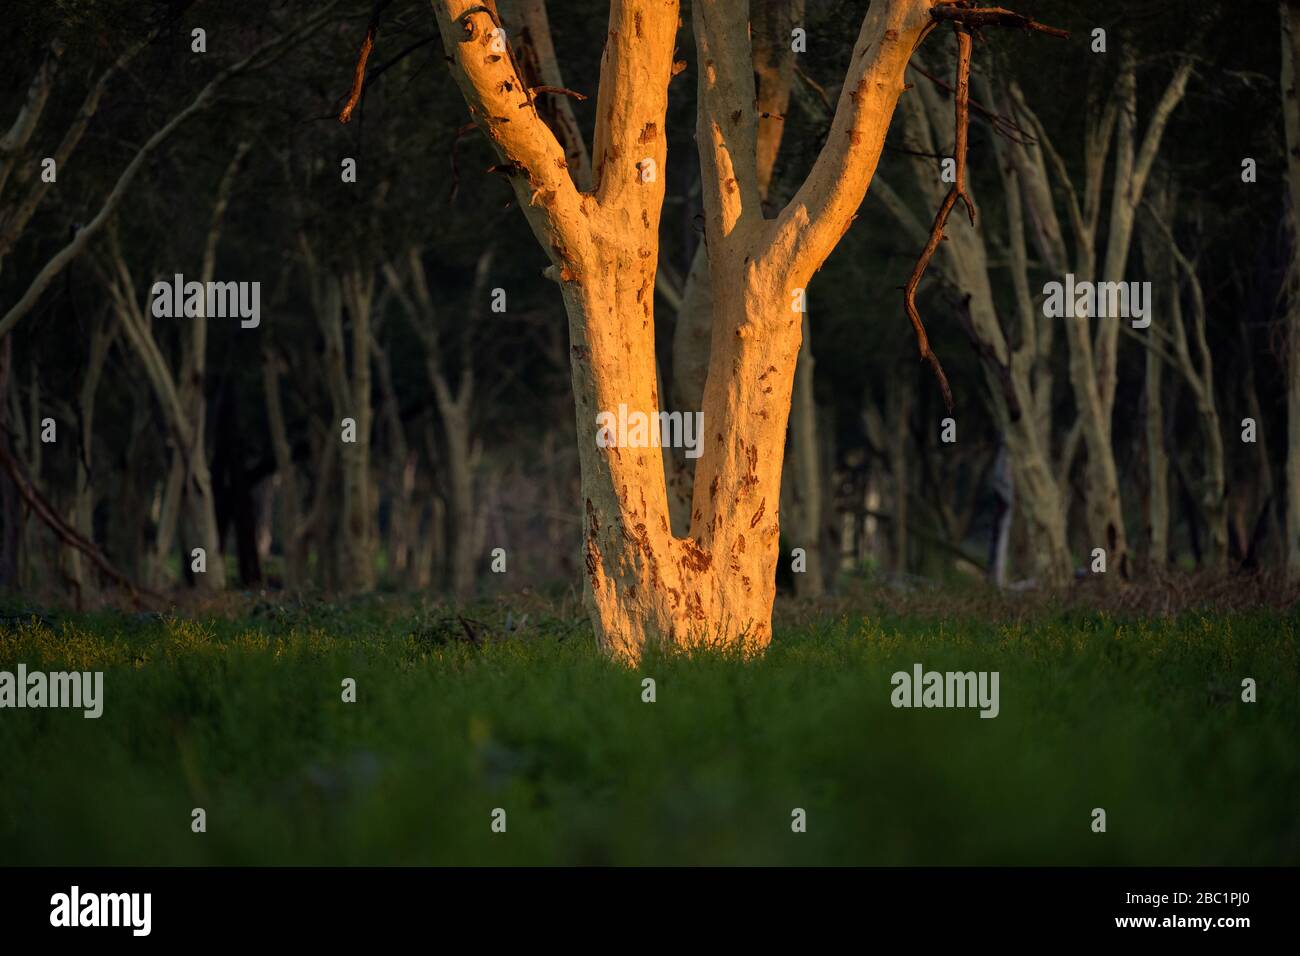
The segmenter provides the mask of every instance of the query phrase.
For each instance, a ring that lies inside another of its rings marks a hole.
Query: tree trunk
[[[277,493],[275,497],[275,509],[284,563],[282,575],[283,584],[286,589],[300,589],[306,582],[306,539],[303,526],[302,502],[297,473],[288,436],[279,386],[279,361],[269,348],[264,352],[263,381],[267,411],[268,429],[276,466]]]
[[[447,492],[446,553],[448,564],[448,582],[455,600],[463,603],[473,596],[478,552],[475,532],[477,515],[474,488],[474,472],[478,454],[473,442],[467,409],[440,391],[439,414],[443,428]]]
[[[1051,379],[1045,375],[1051,354],[1050,323],[1035,310],[1029,290],[1029,265],[1025,240],[1025,205],[1036,226],[1036,235],[1060,238],[1052,209],[1040,195],[1046,191],[1046,173],[1041,156],[1022,144],[1008,145],[995,137],[1007,212],[1010,263],[1021,334],[1021,345],[1012,348],[995,304],[983,232],[961,220],[948,224],[937,261],[939,272],[960,298],[958,314],[981,359],[994,411],[1010,463],[1015,494],[1028,522],[1027,531],[1034,545],[1035,573],[1048,587],[1065,587],[1073,578],[1061,489],[1051,468],[1049,433],[1043,422],[1051,420]],[[911,162],[919,186],[928,203],[938,207],[946,191],[933,162],[951,113],[930,84],[921,84],[918,99],[905,99],[901,108],[906,145],[915,155]],[[928,232],[921,220],[885,182],[878,183],[878,194],[898,223],[920,247],[928,240]],[[1043,255],[1050,260],[1056,244],[1049,244]]]
[[[889,466],[893,493],[892,506],[892,571],[900,577],[908,572],[909,514],[909,486],[907,445],[910,432],[910,426],[913,384],[911,378],[904,374],[898,380],[890,396],[890,414],[892,430],[888,438]]]
[[[585,528],[586,601],[598,641],[607,652],[633,662],[651,642],[686,648],[720,644],[748,653],[769,644],[779,542],[778,517],[782,460],[802,323],[790,306],[846,230],[872,179],[910,55],[931,24],[929,0],[897,0],[872,4],[863,22],[829,136],[805,183],[773,221],[763,216],[756,167],[757,109],[746,2],[693,5],[699,85],[697,139],[703,173],[705,225],[713,303],[709,372],[704,389],[702,454],[696,464],[689,537],[673,537],[661,448],[647,442],[606,442],[596,417],[621,408],[658,418],[653,311],[666,150],[665,117],[678,21],[677,2],[613,0],[596,112],[592,192],[579,192],[566,171],[561,147],[530,105],[508,58],[491,55],[493,15],[470,0],[439,0],[434,6],[446,54],[475,119],[516,173],[512,178],[521,209],[552,262],[547,274],[559,281],[568,316]]]
[[[804,549],[806,557],[806,569],[794,577],[796,594],[801,597],[816,598],[824,593],[825,579],[822,560],[822,487],[821,464],[818,445],[817,412],[813,391],[814,362],[808,337],[808,320],[806,312],[803,317],[803,337],[796,366],[789,433],[790,468],[786,471],[782,491],[782,515],[788,545]],[[782,560],[789,560],[789,554],[782,556]]]
[[[7,471],[0,470],[0,591],[15,590],[19,585],[19,547],[22,539],[20,529],[23,521],[21,498],[17,487]],[[0,338],[0,441],[12,457],[14,450],[9,426],[12,406],[11,397],[13,392],[12,337]]]
[[[1164,570],[1167,565],[1169,517],[1168,482],[1169,462],[1164,440],[1165,414],[1162,392],[1163,382],[1163,363],[1161,357],[1153,348],[1146,355],[1145,399],[1146,403],[1145,422],[1148,474],[1147,524],[1148,544],[1147,567],[1158,572]]]
[[[341,585],[344,590],[364,592],[373,589],[375,578],[372,549],[373,516],[371,505],[370,461],[369,452],[372,419],[371,400],[371,358],[370,327],[373,277],[354,264],[341,278],[341,293],[351,321],[352,343],[352,370],[345,389],[350,401],[343,416],[355,419],[355,441],[344,443],[341,456],[342,490],[340,511]],[[332,358],[338,375],[344,360],[341,349]],[[336,344],[341,345],[341,333]]]

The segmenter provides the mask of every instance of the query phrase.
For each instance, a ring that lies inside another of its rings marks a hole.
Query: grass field
[[[1279,864],[1300,862],[1300,659],[1296,617],[1289,612],[1193,613],[1144,620],[1085,610],[1041,611],[1011,619],[958,611],[843,613],[778,621],[774,644],[763,660],[655,658],[630,671],[602,660],[581,617],[535,605],[525,624],[506,633],[506,603],[483,604],[458,615],[391,597],[345,606],[257,601],[204,618],[104,612],[0,625],[0,668],[104,670],[104,713],[97,721],[70,710],[0,710],[0,864],[817,864]],[[998,670],[1001,715],[981,720],[976,710],[894,709],[889,675],[917,663],[934,670]],[[1241,702],[1244,677],[1258,681],[1258,703]],[[207,810],[207,832],[190,832],[194,807]],[[357,702],[342,702],[341,681],[357,680]],[[490,830],[493,808],[506,810],[506,833]],[[807,812],[806,833],[790,829],[794,807]],[[656,702],[642,702],[642,678],[656,680]],[[1106,833],[1092,832],[1092,809],[1107,813]]]

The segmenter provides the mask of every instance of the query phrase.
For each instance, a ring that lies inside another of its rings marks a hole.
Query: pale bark
[[[825,580],[822,558],[822,477],[814,386],[815,362],[812,351],[808,312],[802,315],[802,340],[796,365],[788,436],[791,467],[783,473],[783,520],[787,541],[806,552],[806,572],[795,576],[796,593],[802,597],[819,597],[824,591]],[[772,204],[774,172],[783,137],[794,78],[795,57],[791,45],[791,32],[804,18],[804,0],[755,0],[752,8],[753,59],[757,93],[756,172],[762,202]]]
[[[526,101],[510,63],[489,53],[491,17],[469,0],[441,0],[434,4],[445,50],[471,111],[500,153],[518,165],[514,185],[529,224],[551,258],[568,313],[585,516],[586,600],[599,642],[611,654],[635,661],[649,641],[685,647],[716,643],[753,651],[769,644],[778,551],[778,510],[785,429],[802,329],[799,315],[790,311],[791,290],[804,287],[846,230],[872,178],[909,57],[930,24],[928,0],[899,0],[873,4],[864,20],[828,139],[806,182],[774,221],[762,216],[756,165],[756,108],[745,2],[694,5],[699,91],[698,142],[703,170],[705,229],[714,302],[709,374],[703,400],[705,442],[696,469],[689,537],[676,538],[670,528],[662,454],[659,448],[604,447],[596,441],[596,413],[626,406],[650,415],[659,412],[653,345],[653,299],[664,176],[645,177],[646,161],[665,169],[664,120],[678,18],[676,2],[613,0],[597,107],[593,193],[580,193],[562,166],[562,147]]]
[[[1131,54],[1126,54],[1121,84],[1122,96],[1118,123],[1116,172],[1112,190],[1112,204],[1107,226],[1107,242],[1101,275],[1103,281],[1122,281],[1131,249],[1136,212],[1141,203],[1170,118],[1184,98],[1192,70],[1192,60],[1185,59],[1180,62],[1150,116],[1140,142],[1136,142],[1136,90],[1135,69]],[[1107,421],[1112,417],[1117,383],[1117,359],[1120,321],[1100,322],[1096,336],[1097,375]]]
[[[46,57],[29,87],[27,98],[6,135],[0,139],[0,195],[21,160],[34,161],[34,157],[26,155],[26,149],[37,126],[54,85],[64,48],[62,42],[56,39],[51,44]],[[129,45],[99,76],[88,92],[50,158],[54,159],[56,170],[61,170],[77,148],[112,78],[126,67],[157,33],[152,32],[144,38]],[[28,187],[20,200],[6,208],[0,216],[0,265],[15,245],[53,184],[23,169],[15,181]]]
[[[182,333],[181,359],[175,374],[154,337],[149,308],[141,306],[133,285],[134,281],[114,232],[109,245],[110,292],[119,321],[145,370],[162,410],[172,439],[172,460],[164,489],[151,580],[160,585],[173,546],[178,515],[183,508],[189,531],[181,557],[182,566],[191,562],[191,545],[204,548],[206,571],[194,578],[197,587],[215,592],[225,587],[225,567],[221,553],[211,476],[207,461],[205,433],[206,415],[205,378],[208,319],[205,300],[197,316],[186,318]],[[236,177],[252,142],[239,142],[218,184],[200,266],[199,282],[205,286],[214,279],[217,250]]]
[[[339,442],[339,490],[337,522],[337,579],[333,582],[341,591],[369,591],[374,585],[370,503],[369,450],[372,417],[370,379],[371,344],[369,327],[374,277],[354,261],[344,267],[339,275],[330,270],[322,272],[304,236],[299,238],[311,279],[313,310],[325,342],[324,362],[333,411],[331,440]],[[350,418],[354,424],[353,441],[342,440],[343,421]],[[343,319],[345,307],[349,321],[351,363]]]
[[[1028,204],[1035,233],[1050,242],[1059,235],[1050,207],[1040,209],[1047,177],[1040,157],[1023,144],[1008,144],[996,138],[1008,228],[1008,265],[1012,280],[1021,343],[1013,349],[996,306],[990,274],[989,257],[982,231],[961,217],[949,223],[933,268],[962,300],[957,308],[983,362],[989,392],[1011,465],[1015,495],[1029,523],[1034,547],[1036,575],[1050,587],[1064,587],[1074,576],[1067,541],[1062,487],[1052,473],[1050,448],[1051,382],[1047,372],[1051,351],[1049,322],[1035,309],[1029,289],[1029,263],[1025,243],[1025,208]],[[906,147],[917,154],[910,162],[927,208],[937,208],[948,189],[933,158],[953,115],[928,80],[920,81],[917,97],[905,98],[901,107]],[[929,235],[921,217],[885,182],[877,181],[875,191],[910,240],[922,247]]]
[[[1021,111],[1030,119],[1033,131],[1052,163],[1056,177],[1066,195],[1075,241],[1073,270],[1077,281],[1123,281],[1131,244],[1134,219],[1170,117],[1184,97],[1192,66],[1190,59],[1180,62],[1150,117],[1139,143],[1137,135],[1136,61],[1131,49],[1122,54],[1120,75],[1111,100],[1104,109],[1090,109],[1085,135],[1085,179],[1082,205],[1060,157],[1051,144],[1043,126],[1020,100]],[[1092,545],[1107,548],[1109,564],[1124,579],[1130,575],[1128,548],[1110,429],[1117,378],[1118,341],[1121,318],[1100,319],[1094,340],[1087,315],[1063,319],[1070,354],[1069,371],[1087,457],[1085,479],[1087,519]],[[1102,270],[1097,274],[1095,249],[1105,163],[1112,141],[1115,145],[1115,169]]]
[[[80,431],[73,513],[69,524],[87,540],[93,541],[93,515],[96,496],[91,474],[94,443],[94,425],[96,398],[105,363],[115,332],[111,325],[97,318],[90,339],[86,368],[78,396],[78,406]],[[84,577],[81,551],[71,547],[67,549],[70,572],[77,582],[78,595],[83,596],[95,590],[95,582]]]
[[[1168,477],[1170,465],[1165,439],[1166,412],[1164,402],[1164,358],[1158,348],[1147,348],[1145,359],[1144,401],[1145,407],[1144,424],[1148,482],[1146,506],[1147,564],[1149,569],[1159,572],[1166,568],[1169,550],[1169,496]],[[1162,290],[1162,302],[1167,298],[1173,308],[1180,308],[1177,271],[1160,235],[1152,224],[1144,220],[1140,235],[1144,264],[1154,286]],[[1164,207],[1167,211],[1174,203],[1171,196]]]
[[[447,502],[446,545],[450,588],[457,601],[467,601],[473,594],[477,561],[482,549],[476,529],[479,504],[474,488],[481,458],[481,445],[473,436],[473,417],[476,381],[473,350],[475,328],[482,322],[494,250],[491,245],[479,256],[471,289],[465,327],[458,336],[460,346],[454,359],[459,370],[454,380],[445,371],[449,359],[443,346],[442,327],[447,321],[435,305],[419,250],[413,247],[407,254],[407,281],[391,264],[384,267],[385,276],[424,347],[427,373],[434,395],[443,440],[440,458],[445,473]]]
[[[155,573],[159,573],[171,546],[178,498],[187,514],[191,537],[181,563],[189,564],[189,543],[205,549],[207,573],[196,577],[196,587],[207,590],[222,590],[225,585],[224,563],[220,554],[220,539],[215,520],[215,502],[203,439],[204,409],[201,358],[196,358],[194,350],[206,341],[206,316],[200,315],[187,320],[193,322],[179,382],[154,338],[147,305],[142,307],[135,291],[134,279],[114,235],[111,239],[107,266],[111,271],[108,286],[117,317],[150,382],[166,422],[172,445],[172,456],[155,556]],[[215,219],[213,229],[219,229],[219,219]]]
[[[807,571],[795,577],[796,593],[807,598],[823,594],[825,581],[821,561],[822,479],[813,384],[815,365],[805,311],[788,432],[791,467],[783,473],[782,498],[785,536],[790,545],[806,551]],[[790,41],[792,28],[804,20],[804,0],[755,0],[751,3],[753,59],[756,98],[755,167],[759,196],[765,210],[772,206],[774,174],[784,132],[794,79],[794,56]],[[696,411],[702,407],[712,330],[713,304],[707,248],[702,242],[697,248],[681,297],[674,334],[672,400],[677,411]],[[695,462],[678,450],[665,454],[669,464],[669,500],[673,533],[683,535],[689,528],[689,509]]]
[[[1202,451],[1198,457],[1203,467],[1199,482],[1198,502],[1207,531],[1206,562],[1211,569],[1220,570],[1226,567],[1228,555],[1228,533],[1224,443],[1214,384],[1213,363],[1206,334],[1207,316],[1203,291],[1194,265],[1177,245],[1169,224],[1163,217],[1170,216],[1177,207],[1172,194],[1166,191],[1157,195],[1149,205],[1149,219],[1168,258],[1166,273],[1170,280],[1168,311],[1169,331],[1158,330],[1153,323],[1148,340],[1149,354],[1158,353],[1179,375],[1193,397],[1199,424]],[[1186,285],[1192,309],[1190,337],[1184,317],[1178,279],[1180,274]]]
[[[553,132],[563,149],[565,163],[576,186],[581,190],[590,189],[591,161],[569,96],[562,92],[566,87],[556,56],[548,18],[545,0],[498,0],[498,7],[512,40],[517,37],[516,47],[523,78],[532,93],[539,114]],[[537,87],[549,87],[544,91],[537,91]]]
[[[0,337],[4,337],[35,305],[43,293],[68,264],[74,260],[111,219],[135,177],[144,167],[151,154],[167,141],[181,125],[211,104],[218,89],[230,78],[247,71],[260,61],[274,57],[293,42],[313,32],[332,16],[334,0],[288,33],[261,45],[241,60],[219,71],[186,106],[155,132],[133,156],[92,218],[78,230],[72,239],[43,265],[18,301],[0,317]],[[95,111],[108,81],[114,73],[123,68],[152,39],[152,35],[129,47],[101,77],[84,102],[81,110],[65,134],[54,155],[59,168],[75,148]],[[0,235],[0,261],[21,235],[49,185],[43,183],[34,188],[14,212],[6,216]]]
[[[31,81],[24,101],[10,127],[0,139],[0,197],[4,195],[4,190],[37,126],[54,85],[65,46],[57,37],[49,45],[41,63]],[[16,237],[25,226],[25,222],[20,223],[7,212],[0,214],[0,263]]]

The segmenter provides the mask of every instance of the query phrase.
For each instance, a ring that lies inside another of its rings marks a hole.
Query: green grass
[[[0,628],[0,669],[104,669],[105,714],[89,721],[77,711],[0,710],[0,864],[765,864],[1275,864],[1300,862],[1300,665],[1295,616],[1268,612],[1142,621],[1072,610],[1012,624],[985,619],[845,616],[826,623],[782,628],[764,660],[656,658],[631,671],[601,659],[584,622],[542,616],[504,640],[501,607],[475,609],[498,625],[472,645],[454,617],[383,599],[352,607],[249,608],[243,617],[196,621],[105,613]],[[991,721],[970,710],[893,709],[889,675],[916,662],[934,670],[999,670],[1002,713]],[[1258,682],[1258,703],[1242,703],[1239,682],[1248,675]],[[190,832],[192,807],[207,809],[207,833]],[[808,811],[807,833],[790,832],[794,807]],[[1092,808],[1107,810],[1107,833],[1090,831]],[[360,699],[343,704],[340,683],[355,677]],[[490,832],[495,807],[507,810],[507,833]],[[658,701],[643,704],[641,680],[655,678]]]

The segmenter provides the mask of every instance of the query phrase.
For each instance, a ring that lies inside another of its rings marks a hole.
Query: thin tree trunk
[[[342,489],[340,519],[343,590],[368,591],[373,589],[375,573],[372,550],[372,521],[369,447],[372,421],[371,398],[371,345],[370,326],[373,277],[355,264],[341,276],[341,293],[351,321],[352,341],[352,367],[345,394],[351,397],[345,414],[355,419],[355,441],[344,443],[341,456],[342,470]],[[337,375],[344,358],[340,348],[333,358]],[[336,344],[341,345],[341,333]]]
[[[806,571],[795,576],[796,595],[815,599],[824,593],[825,578],[822,563],[822,483],[815,401],[813,391],[814,361],[808,336],[808,320],[806,312],[803,318],[804,336],[796,366],[789,433],[790,468],[786,469],[782,492],[782,520],[786,530],[785,537],[792,547],[802,548],[806,556]]]
[[[904,374],[898,380],[890,396],[890,414],[892,428],[888,438],[889,464],[893,494],[892,521],[892,569],[896,575],[905,575],[909,569],[908,556],[909,510],[908,440],[910,435],[910,425],[913,385],[911,378]]]
[[[280,370],[279,361],[271,350],[264,351],[263,382],[267,411],[268,429],[276,465],[277,494],[275,508],[284,562],[283,583],[287,589],[301,588],[306,580],[306,541],[302,524],[302,499],[285,420],[279,385]]]
[[[19,586],[21,527],[23,520],[21,500],[17,486],[7,472],[0,470],[0,568],[0,590],[13,590]],[[14,450],[9,426],[12,406],[11,401],[14,388],[12,357],[12,338],[0,339],[0,442],[9,454],[13,456]]]

